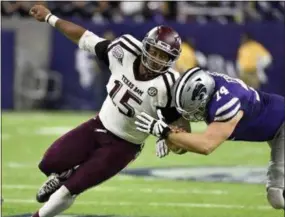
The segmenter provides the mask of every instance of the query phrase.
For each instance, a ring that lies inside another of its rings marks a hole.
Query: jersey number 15
[[[113,102],[118,108],[119,112],[120,112],[125,115],[132,118],[133,117],[135,116],[135,110],[129,103],[130,100],[132,100],[136,102],[136,103],[140,105],[142,102],[143,101],[130,91],[128,90],[127,89],[118,103],[115,103],[115,98],[117,94],[121,89],[123,85],[120,81],[116,80],[114,82],[115,84],[111,91],[109,92],[109,96],[110,96]]]

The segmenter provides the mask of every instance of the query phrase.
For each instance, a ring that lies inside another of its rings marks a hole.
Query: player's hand
[[[158,139],[156,142],[156,156],[160,158],[165,157],[167,154],[168,156],[169,151],[168,147],[164,139]]]
[[[160,110],[157,110],[158,114],[159,120],[156,119],[152,117],[144,112],[140,113],[141,114],[136,116],[136,117],[138,120],[139,121],[135,121],[136,127],[137,125],[136,129],[142,132],[151,134],[159,138],[166,138],[168,134],[171,130],[169,126],[164,122],[163,117]]]
[[[186,132],[188,132],[186,130],[177,126],[170,126],[171,130],[171,132],[175,133]]]
[[[35,18],[37,20],[41,22],[45,22],[45,19],[47,15],[51,13],[50,10],[45,7],[46,6],[40,5],[35,5],[30,9],[29,14]]]

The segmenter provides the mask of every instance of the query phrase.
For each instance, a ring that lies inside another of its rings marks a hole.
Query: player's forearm
[[[55,28],[59,30],[62,33],[69,39],[75,43],[78,44],[79,41],[82,36],[86,30],[86,29],[80,26],[68,21],[62,19],[58,19],[55,25]]]
[[[167,139],[168,140],[173,143],[177,146],[186,150],[192,152],[200,154],[207,155],[211,153],[217,146],[212,144],[211,141],[203,134],[199,134],[197,133],[193,134],[181,132],[182,133],[170,133]]]
[[[29,14],[34,17],[34,18],[40,22],[46,22],[50,24],[52,26],[56,28],[61,32],[69,39],[74,42],[78,44],[79,40],[86,30],[86,29],[82,27],[71,22],[66,21],[62,19],[59,19],[57,16],[53,15],[49,9],[43,5],[39,4],[36,4],[30,9]]]

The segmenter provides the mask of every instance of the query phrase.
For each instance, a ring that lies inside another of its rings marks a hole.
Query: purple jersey
[[[284,121],[285,109],[284,97],[274,94],[268,94],[254,89],[248,86],[242,81],[239,79],[232,78],[223,74],[209,72],[213,77],[215,81],[215,89],[213,97],[207,107],[207,116],[206,121],[208,124],[215,121],[224,122],[229,120],[235,116],[239,110],[243,110],[244,115],[229,138],[231,140],[258,141],[268,141],[272,139]]]

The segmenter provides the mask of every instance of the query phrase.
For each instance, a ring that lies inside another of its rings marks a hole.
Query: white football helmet
[[[200,121],[205,120],[206,116],[206,108],[207,104],[214,92],[215,86],[215,82],[212,76],[205,71],[197,67],[185,72],[176,82],[173,89],[173,98],[175,106],[178,112],[181,113],[184,118],[190,121]]]

